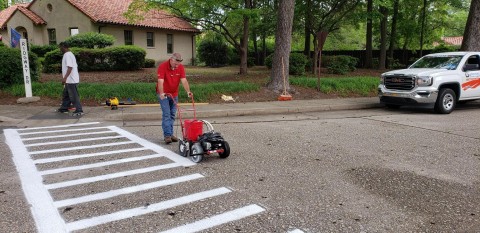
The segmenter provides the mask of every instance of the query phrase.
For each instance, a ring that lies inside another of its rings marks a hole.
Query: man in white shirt
[[[78,91],[79,77],[78,67],[75,56],[69,49],[69,45],[65,42],[61,42],[59,45],[60,50],[63,52],[62,67],[62,84],[64,85],[62,103],[61,107],[56,111],[61,112],[67,112],[71,103],[75,108],[75,112],[74,110],[73,115],[82,115],[83,112]]]

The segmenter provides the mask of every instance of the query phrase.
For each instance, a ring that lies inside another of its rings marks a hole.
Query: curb
[[[353,110],[377,108],[384,107],[379,103],[369,103],[365,104],[355,103],[354,104],[332,105],[299,106],[262,108],[235,109],[225,110],[210,110],[212,111],[198,110],[196,113],[197,118],[210,118],[221,117],[244,116],[260,115],[279,114],[308,113],[307,112],[335,111],[342,110]],[[110,121],[148,121],[161,120],[162,112],[159,110],[146,113],[121,113],[109,114],[104,117],[105,120]],[[193,118],[193,113],[189,112],[182,113],[182,118]]]

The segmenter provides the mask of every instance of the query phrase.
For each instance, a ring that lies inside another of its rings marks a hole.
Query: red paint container
[[[185,137],[190,141],[197,141],[199,136],[203,134],[203,122],[199,120],[186,120],[184,121],[185,133]]]

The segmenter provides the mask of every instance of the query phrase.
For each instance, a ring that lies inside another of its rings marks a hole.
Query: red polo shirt
[[[174,97],[178,96],[178,92],[180,81],[181,79],[186,77],[185,74],[184,66],[180,63],[175,70],[172,70],[170,64],[170,60],[168,60],[159,65],[157,72],[158,78],[159,79],[163,79],[164,81],[163,87],[164,93],[168,93],[173,95]],[[159,93],[158,86],[156,92]]]

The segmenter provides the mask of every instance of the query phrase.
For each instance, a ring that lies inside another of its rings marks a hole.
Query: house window
[[[154,47],[154,33],[152,32],[147,32],[147,47]]]
[[[79,34],[79,29],[75,27],[76,28],[70,28],[70,36],[73,36]]]
[[[173,52],[173,35],[171,34],[167,34],[167,52],[168,54],[172,54]]]
[[[133,31],[129,30],[124,30],[124,35],[125,45],[133,45]]]
[[[51,45],[55,45],[57,44],[56,35],[56,30],[54,29],[47,29],[48,35],[49,44]]]

